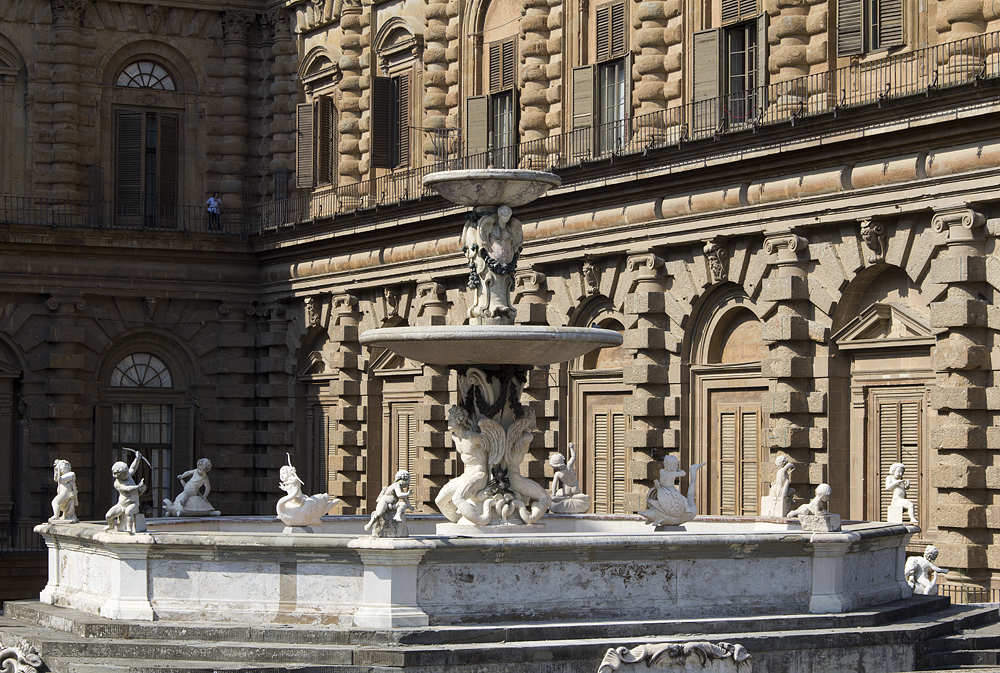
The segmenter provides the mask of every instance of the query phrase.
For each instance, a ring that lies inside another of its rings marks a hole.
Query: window
[[[119,224],[155,228],[174,228],[177,221],[178,171],[180,122],[179,115],[152,111],[131,111],[119,110],[116,115],[116,153],[115,175],[116,213]]]
[[[720,515],[756,515],[758,511],[759,495],[759,464],[761,421],[761,406],[752,404],[739,406],[719,406],[716,422],[719,446],[717,473],[720,478]]]
[[[766,14],[761,14],[753,20],[734,23],[694,34],[692,60],[693,70],[694,130],[703,132],[736,128],[751,124],[759,117],[766,102],[764,90],[767,84]],[[756,11],[756,3],[732,1],[723,5],[723,16],[742,18],[752,11]]]
[[[513,37],[488,44],[489,72],[489,95],[467,98],[467,122],[466,155],[476,158],[472,162],[480,167],[513,168],[517,165],[517,143],[515,42]]]
[[[377,168],[404,168],[410,165],[411,72],[404,72],[388,77],[376,77],[373,81],[372,128],[372,165]]]
[[[118,77],[116,84],[117,86],[133,88],[145,88],[172,91],[176,90],[173,79],[163,67],[150,61],[138,61],[127,66]]]
[[[595,34],[596,64],[575,68],[573,74],[573,129],[586,129],[574,134],[574,152],[579,155],[590,154],[595,128],[598,154],[619,152],[628,141],[629,105],[631,63],[627,35],[627,6],[621,1],[601,5],[595,9]]]
[[[594,490],[594,513],[625,513],[625,498],[628,488],[628,464],[631,456],[625,445],[625,434],[627,427],[627,420],[622,407],[623,399],[609,395],[600,397],[588,410],[588,425],[594,448],[593,468]]]
[[[870,400],[870,407],[874,417],[871,430],[872,450],[869,468],[872,472],[868,478],[870,503],[866,513],[868,520],[885,521],[892,494],[884,489],[885,479],[892,464],[899,462],[905,466],[904,477],[914,486],[907,490],[907,499],[914,503],[918,521],[926,521],[926,514],[920,511],[924,499],[920,496],[925,490],[922,455],[923,449],[924,391],[918,388],[893,390],[887,387],[884,392],[880,390],[874,391]]]
[[[171,375],[165,364],[160,359],[153,355],[145,353],[140,353],[128,356],[118,363],[111,377],[111,387],[120,387],[172,388],[172,383]]]
[[[903,0],[837,0],[837,46],[838,56],[857,55],[903,45]]]
[[[297,105],[296,114],[297,129],[296,140],[296,187],[307,188],[335,184],[337,151],[336,142],[336,109],[330,96],[318,96],[315,100],[309,103]]]
[[[726,57],[724,115],[728,127],[737,126],[753,121],[758,110],[757,101],[759,89],[758,51],[759,47],[756,22],[747,22],[725,29],[724,34],[724,47]]]

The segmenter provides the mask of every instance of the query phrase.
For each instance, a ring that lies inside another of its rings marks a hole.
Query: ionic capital
[[[987,222],[985,215],[965,205],[961,205],[936,211],[930,223],[934,231],[940,234],[945,232],[948,242],[971,242],[979,240],[981,236],[977,230]]]
[[[808,247],[808,239],[789,231],[766,234],[763,249],[767,255],[777,254],[777,259],[772,264],[779,265],[800,263],[806,260],[800,259],[800,254],[806,251]]]

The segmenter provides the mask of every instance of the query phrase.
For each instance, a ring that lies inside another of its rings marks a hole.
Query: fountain
[[[683,523],[652,528],[638,515],[547,514],[553,495],[519,471],[534,429],[534,413],[519,398],[529,368],[562,362],[623,341],[618,333],[604,329],[517,325],[511,299],[514,273],[523,243],[521,226],[513,211],[560,183],[548,172],[492,170],[433,173],[424,179],[447,198],[471,208],[461,233],[471,292],[466,325],[374,329],[361,334],[362,345],[389,349],[410,360],[455,368],[459,376],[459,402],[449,410],[449,426],[464,470],[442,489],[436,500],[444,516],[411,515],[392,533],[367,535],[368,516],[324,516],[312,522],[312,532],[265,517],[158,518],[132,536],[91,523],[44,523],[37,527],[49,548],[49,580],[40,601],[115,620],[211,621],[253,625],[308,624],[375,629],[511,623],[611,620],[664,620],[843,612],[908,596],[911,592],[902,575],[907,540],[918,530],[914,525],[848,522],[840,530],[808,532],[795,519],[693,516],[688,500],[673,492],[672,474],[680,471],[672,456],[651,521],[658,526],[676,498]],[[398,493],[385,492],[384,516],[395,502],[394,522],[402,523],[408,475],[400,475]]]

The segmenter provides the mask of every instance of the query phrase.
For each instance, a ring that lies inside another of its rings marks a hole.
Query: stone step
[[[920,655],[917,660],[917,670],[923,671],[932,670],[939,670],[944,666],[964,670],[971,666],[984,666],[995,667],[1000,664],[1000,650],[954,650],[956,651],[939,652]]]
[[[54,669],[68,673],[283,673],[287,672],[300,673],[370,673],[370,667],[350,666],[319,666],[304,664],[286,664],[261,667],[250,663],[241,662],[172,661],[105,659],[88,659],[86,660],[53,660],[50,664]]]

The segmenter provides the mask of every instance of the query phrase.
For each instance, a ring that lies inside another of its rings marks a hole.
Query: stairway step
[[[57,660],[52,663],[63,673],[283,673],[287,672],[300,673],[369,673],[371,669],[366,666],[321,666],[297,663],[277,664],[262,666],[244,662],[167,661],[113,659],[88,659],[84,661],[70,660]]]
[[[917,661],[918,670],[926,671],[947,667],[951,668],[973,666],[997,666],[1000,662],[1000,650],[959,650],[947,652],[937,652],[918,656]]]

